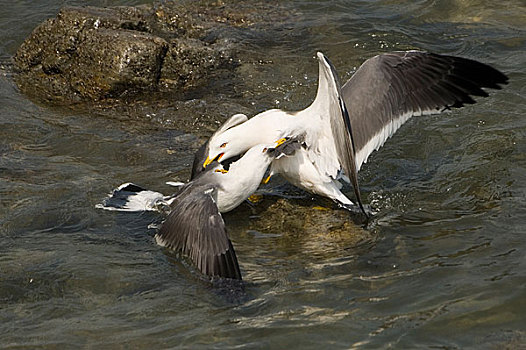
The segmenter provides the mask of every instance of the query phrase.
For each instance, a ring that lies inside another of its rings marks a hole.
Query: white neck
[[[239,160],[231,164],[227,173],[217,173],[221,178],[221,186],[218,191],[217,200],[217,204],[220,212],[226,212],[235,208],[256,191],[272,159],[272,158],[262,151],[266,146],[259,145],[252,148]]]

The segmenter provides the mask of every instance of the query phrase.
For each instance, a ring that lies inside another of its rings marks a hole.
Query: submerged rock
[[[329,235],[335,237],[348,236],[352,236],[357,242],[364,239],[364,237],[371,234],[354,224],[350,213],[345,210],[334,210],[331,203],[326,203],[330,206],[321,206],[318,204],[312,204],[308,206],[292,203],[284,198],[280,198],[266,208],[266,210],[258,215],[253,222],[253,229],[258,229],[269,232],[287,232],[293,236],[300,235],[316,236],[317,235]]]
[[[324,242],[341,243],[346,246],[353,246],[373,239],[375,234],[356,224],[363,223],[363,218],[343,209],[336,209],[332,201],[322,198],[318,198],[314,202],[305,198],[288,199],[264,195],[251,205],[245,204],[237,208],[235,213],[229,214],[231,222],[235,223],[239,231],[259,232],[263,235],[276,235],[281,236],[279,240],[283,245],[300,246],[310,245],[314,242]],[[247,217],[251,217],[249,221],[245,221]]]

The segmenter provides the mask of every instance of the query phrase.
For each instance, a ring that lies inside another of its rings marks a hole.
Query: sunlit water
[[[526,320],[526,7],[522,1],[392,1],[290,1],[283,4],[299,16],[264,37],[247,43],[246,57],[252,58],[252,77],[235,93],[222,95],[222,104],[215,104],[214,96],[203,96],[200,111],[223,117],[237,112],[215,106],[242,106],[253,114],[269,107],[302,108],[313,98],[317,80],[316,50],[326,53],[346,80],[366,58],[388,50],[416,48],[477,59],[493,65],[510,75],[510,85],[475,105],[443,115],[412,119],[372,157],[359,174],[364,199],[380,210],[367,229],[372,237],[358,244],[350,238],[313,235],[292,236],[287,232],[251,232],[249,210],[225,216],[245,280],[245,292],[230,296],[226,288],[212,286],[183,261],[154,245],[152,224],[160,220],[155,214],[134,215],[100,211],[94,207],[112,188],[128,180],[166,192],[165,180],[186,180],[193,153],[200,139],[175,127],[164,128],[162,118],[142,121],[102,117],[92,113],[37,105],[18,92],[7,67],[0,78],[0,347],[5,348],[314,348],[473,348],[526,347]],[[15,0],[3,3],[0,12],[0,63],[5,67],[24,38],[45,18],[53,17],[61,6],[88,2],[48,0],[35,2]],[[89,1],[94,5],[135,5],[140,1]]]

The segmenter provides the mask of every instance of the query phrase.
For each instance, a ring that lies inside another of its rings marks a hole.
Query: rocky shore
[[[223,102],[218,97],[214,100],[225,115],[208,113],[207,96],[224,94],[225,89],[235,96],[235,88],[229,85],[237,85],[249,80],[252,72],[242,65],[254,54],[247,50],[246,43],[272,42],[274,33],[279,32],[294,15],[277,2],[209,1],[159,2],[137,7],[64,7],[56,16],[40,24],[21,45],[14,56],[15,80],[21,91],[36,101],[46,104],[86,108],[92,112],[112,118],[125,118],[145,121],[168,128],[174,128],[202,137],[208,137],[224,119],[234,113],[254,113],[241,102],[233,107],[231,98]],[[362,230],[350,230],[349,213],[342,211],[329,212],[311,205],[298,206],[287,200],[271,201],[267,198],[263,203],[258,203],[260,208],[249,228],[271,232],[289,232],[294,236],[332,233],[337,236],[353,231],[357,240],[367,236]]]

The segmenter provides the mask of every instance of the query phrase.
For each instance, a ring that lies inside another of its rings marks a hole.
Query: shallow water
[[[365,59],[383,51],[416,48],[473,58],[494,65],[510,76],[510,85],[476,104],[444,115],[416,118],[408,122],[361,170],[360,179],[364,200],[380,209],[368,228],[369,238],[358,243],[351,235],[292,234],[288,232],[256,232],[250,228],[251,216],[247,207],[225,217],[246,282],[245,293],[228,293],[228,286],[213,287],[183,262],[154,245],[149,224],[160,221],[155,214],[134,215],[96,210],[95,205],[114,187],[128,180],[166,192],[165,180],[187,180],[193,151],[200,145],[196,135],[178,130],[161,111],[156,119],[107,118],[94,113],[37,105],[16,90],[9,67],[9,59],[33,28],[65,4],[134,5],[142,1],[43,1],[7,1],[0,13],[0,129],[0,344],[2,348],[366,348],[406,348],[477,349],[520,348],[526,346],[526,233],[526,7],[522,1],[413,1],[282,1],[297,17],[264,37],[254,37],[245,54],[252,78],[231,94],[204,97],[189,104],[199,106],[198,113],[225,116],[236,113],[235,105],[254,113],[271,107],[302,108],[313,98],[317,80],[316,50],[328,55],[345,80]]]

